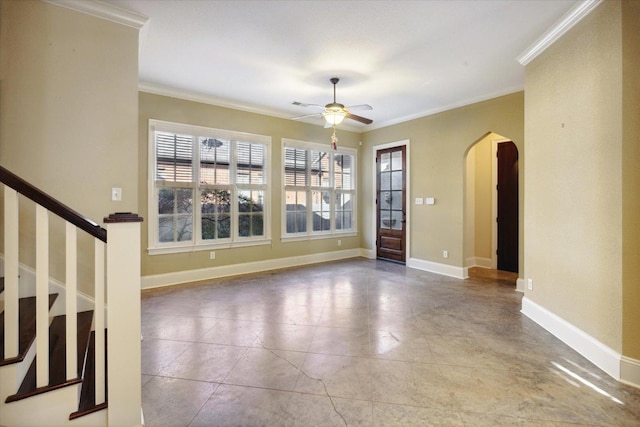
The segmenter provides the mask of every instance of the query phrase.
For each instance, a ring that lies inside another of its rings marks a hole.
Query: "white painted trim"
[[[212,96],[184,90],[141,81],[138,86],[138,90],[142,92],[189,101],[226,108],[283,119],[292,120],[291,113],[272,110],[261,106],[249,104],[242,104],[237,101]],[[339,124],[339,129],[358,133],[362,133],[365,125],[351,125],[343,123]],[[323,127],[325,123],[314,119],[301,119],[296,121]]]
[[[412,197],[410,181],[411,176],[410,171],[410,139],[396,141],[372,146],[372,178],[371,182],[374,183],[372,202],[370,206],[374,217],[370,229],[371,237],[371,241],[375,242],[377,235],[376,222],[375,215],[377,215],[376,198],[376,191],[375,184],[377,180],[377,167],[376,165],[377,151],[396,147],[405,146],[405,165],[406,163],[405,173],[406,181],[405,181],[407,205],[405,207],[405,225],[405,258],[408,262],[410,258],[411,238],[410,230],[411,226]],[[376,256],[377,248],[373,248],[374,259]]]
[[[640,360],[633,359],[622,355],[620,365],[620,381],[628,385],[638,388],[640,388]]]
[[[464,279],[468,277],[468,268],[449,265],[413,258],[408,258],[407,267],[413,268],[434,273],[452,277],[460,279]]]
[[[375,250],[360,248],[360,256],[365,258],[372,259],[376,259],[376,255]]]
[[[382,122],[375,122],[360,132],[367,132],[416,119],[431,116],[443,112],[470,105],[519,92],[524,90],[524,84],[485,94],[480,96],[469,98],[447,105],[413,114]]]
[[[608,374],[616,380],[621,380],[621,355],[601,342],[562,318],[534,302],[525,296],[522,300],[522,307],[521,312],[575,350]],[[638,369],[636,373],[640,372]]]
[[[140,30],[149,20],[149,18],[138,14],[131,11],[119,8],[111,4],[99,1],[91,0],[42,0],[49,3],[110,21]]]
[[[585,0],[579,2],[563,16],[537,40],[522,53],[517,59],[520,64],[525,66],[539,55],[554,43],[593,10],[604,0]]]
[[[494,268],[492,265],[492,261],[490,258],[476,257],[469,257],[471,258],[467,258],[466,266],[469,268],[474,267],[478,267],[490,269]]]
[[[148,289],[162,287],[172,285],[199,281],[245,274],[262,272],[271,270],[339,260],[357,257],[361,256],[361,250],[358,248],[339,251],[328,252],[284,258],[220,266],[194,270],[188,270],[162,274],[142,276],[141,281],[141,289]]]
[[[523,278],[518,278],[516,282],[516,291],[519,292],[524,293],[525,289],[525,279]]]

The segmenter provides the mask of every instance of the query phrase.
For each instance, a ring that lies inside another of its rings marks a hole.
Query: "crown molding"
[[[525,66],[539,55],[561,37],[600,4],[604,0],[586,0],[580,2],[570,10],[557,22],[519,56],[517,60],[521,65]]]
[[[107,20],[133,28],[138,30],[142,29],[149,19],[146,17],[127,10],[125,10],[103,2],[95,0],[43,0],[45,2],[59,6]]]
[[[274,117],[282,119],[292,120],[291,113],[281,112],[254,105],[244,104],[234,101],[184,90],[141,81],[138,86],[138,90],[142,92],[185,100],[252,113]],[[344,121],[339,127],[339,129],[360,133],[364,132],[364,130],[354,126],[344,125]],[[323,127],[324,122],[303,119],[294,121],[301,122]]]

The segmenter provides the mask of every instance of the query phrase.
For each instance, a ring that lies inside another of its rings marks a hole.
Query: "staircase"
[[[140,365],[131,361],[140,360],[139,261],[139,217],[134,214],[113,214],[106,218],[107,230],[98,226],[0,166],[0,178],[4,201],[4,254],[0,254],[1,263],[0,292],[0,426],[126,426],[143,425],[141,414]],[[76,251],[85,249],[77,235],[78,231],[88,233],[94,240],[94,269],[93,297],[78,291],[77,272],[79,263]],[[35,247],[19,250],[24,243],[24,224],[33,224],[21,210],[26,203],[34,203],[35,209]],[[65,241],[62,248],[49,248],[50,219],[54,215],[64,219]],[[65,283],[59,282],[49,276],[50,257],[59,256],[62,252],[66,268]],[[20,264],[19,253],[35,251],[35,267]],[[119,308],[109,316],[109,301]],[[114,361],[110,370],[108,360]],[[107,245],[107,231],[111,237]]]

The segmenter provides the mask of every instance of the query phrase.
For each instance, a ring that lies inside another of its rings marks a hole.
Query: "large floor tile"
[[[240,359],[247,349],[243,347],[202,343],[195,343],[168,365],[161,370],[159,375],[168,377],[197,380],[212,382],[222,382]]]
[[[198,381],[194,381],[170,378],[155,377],[143,387],[142,392],[143,409],[146,426],[169,427],[188,426],[217,388],[219,384]]]
[[[355,259],[221,279],[145,292],[142,299],[142,368],[143,406],[148,426],[430,426],[640,426],[640,390],[620,384],[520,312],[522,294],[515,291],[512,276],[483,271],[484,276],[461,280],[375,260]]]

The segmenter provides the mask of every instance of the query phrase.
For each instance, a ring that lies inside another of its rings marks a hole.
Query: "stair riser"
[[[4,410],[3,406],[8,396],[14,394],[20,385],[34,359],[36,354],[35,345],[32,343],[23,361],[21,362],[1,367],[0,368],[0,413]]]
[[[69,414],[75,410],[78,394],[80,389],[80,385],[73,385],[40,395],[33,396],[29,398],[0,406],[0,425],[4,425],[18,427],[38,427],[51,426],[51,420],[56,420],[56,426],[84,425],[81,423],[73,423],[68,420]],[[33,410],[38,407],[37,411]]]

